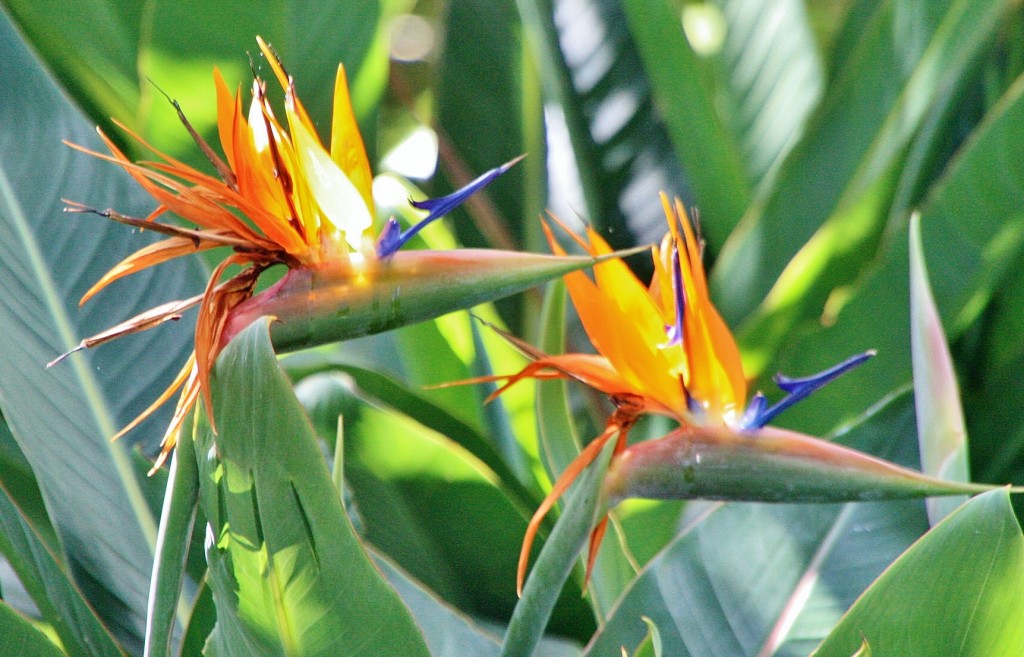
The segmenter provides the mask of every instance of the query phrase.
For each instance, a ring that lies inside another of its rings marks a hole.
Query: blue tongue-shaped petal
[[[675,320],[673,324],[666,325],[665,329],[668,341],[660,347],[664,347],[682,345],[684,337],[685,295],[684,284],[682,278],[679,251],[677,246],[673,249],[672,260],[672,277],[675,306]]]
[[[826,370],[810,376],[799,378],[790,378],[778,373],[774,378],[777,385],[788,395],[769,408],[764,396],[759,393],[752,399],[742,420],[742,429],[758,429],[764,426],[786,409],[800,401],[828,383],[854,368],[862,364],[876,354],[873,349],[851,357],[844,361]]]
[[[472,195],[506,172],[526,155],[522,155],[486,172],[465,186],[448,195],[434,199],[410,202],[413,207],[430,212],[427,216],[414,225],[402,232],[396,219],[389,218],[379,236],[376,243],[376,251],[379,258],[386,258],[396,252],[408,241],[430,223],[454,210]]]

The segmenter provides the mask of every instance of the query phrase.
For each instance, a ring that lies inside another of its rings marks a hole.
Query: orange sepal
[[[136,272],[181,256],[217,247],[221,243],[211,242],[201,242],[197,244],[191,239],[183,237],[174,237],[148,245],[127,257],[112,268],[105,274],[84,294],[79,303],[80,306],[112,282]]]

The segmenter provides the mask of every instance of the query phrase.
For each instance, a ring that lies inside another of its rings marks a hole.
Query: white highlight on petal
[[[316,202],[325,218],[344,234],[346,241],[356,252],[363,248],[363,233],[372,226],[372,216],[361,196],[347,176],[337,165],[319,142],[300,121],[290,121],[295,150],[306,181]]]
[[[267,129],[267,124],[260,105],[255,98],[250,105],[248,116],[249,125],[252,132],[254,145],[257,152],[264,152],[269,146],[269,139]]]

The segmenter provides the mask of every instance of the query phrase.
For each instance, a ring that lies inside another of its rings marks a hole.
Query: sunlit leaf
[[[375,44],[383,13],[379,2],[333,2],[314,7],[288,0],[267,0],[254,4],[239,0],[211,3],[194,0],[146,5],[124,0],[88,0],[68,6],[60,2],[8,0],[3,3],[34,47],[56,76],[97,123],[108,126],[111,116],[126,122],[165,151],[197,163],[200,157],[160,90],[179,100],[198,131],[210,137],[216,120],[211,71],[215,64],[224,72],[229,84],[248,83],[251,75],[246,53],[255,51],[255,35],[261,35],[281,53],[298,82],[305,105],[319,126],[329,126],[331,95],[337,64],[344,61],[354,84],[354,101],[360,116],[364,116],[382,93],[386,74],[386,50]]]
[[[395,592],[382,579],[358,541],[331,480],[316,437],[270,347],[267,321],[263,320],[241,333],[221,354],[213,373],[212,390],[219,434],[213,435],[203,414],[197,413],[195,452],[200,474],[200,501],[209,519],[207,546],[210,582],[217,605],[217,625],[209,641],[215,655],[377,655],[381,654],[428,655],[423,638]]]
[[[845,656],[854,653],[865,639],[879,653],[898,655],[948,653],[953,646],[962,657],[1020,654],[1024,647],[1024,627],[1015,621],[1024,611],[1024,538],[1010,506],[1007,491],[993,491],[973,499],[949,516],[899,558],[863,595],[813,655],[817,657]]]
[[[1024,239],[1024,216],[1018,204],[1024,189],[1024,180],[1004,164],[1024,145],[1024,81],[1019,79],[974,131],[940,177],[932,185],[921,209],[922,244],[938,310],[951,341],[956,341],[981,310],[1010,266]],[[911,360],[909,344],[908,244],[905,225],[899,225],[874,266],[850,292],[833,318],[834,324],[791,333],[781,363],[787,373],[813,372],[818,366],[870,347],[878,350],[879,358],[848,378],[818,392],[813,405],[792,408],[781,420],[810,432],[826,431],[852,410],[869,406],[882,391],[891,390],[911,380]],[[971,431],[978,441],[986,441],[989,432]],[[1005,175],[992,176],[992,170],[1005,171]]]
[[[910,225],[910,298],[911,340],[919,441],[923,473],[954,481],[968,481],[967,439],[957,380],[943,330],[930,289],[927,267],[922,253],[919,216],[914,215]],[[934,525],[964,502],[965,498],[928,499],[929,522]]]
[[[955,84],[995,32],[1007,3],[1002,0],[985,1],[878,3],[868,27],[825,94],[804,135],[785,160],[769,196],[748,214],[720,257],[712,282],[720,292],[720,309],[728,319],[739,320],[760,303],[788,263],[816,232],[825,228],[831,232],[856,229],[855,234],[832,244],[836,256],[870,243],[884,217],[877,214],[869,220],[841,212],[862,203],[866,195],[877,193],[941,90]],[[827,220],[834,215],[850,226],[828,226]]]
[[[3,638],[4,649],[10,653],[25,657],[61,657],[64,653],[26,618],[10,607],[7,603],[0,601],[0,634]]]

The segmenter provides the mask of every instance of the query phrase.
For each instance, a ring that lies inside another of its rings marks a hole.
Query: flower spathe
[[[183,390],[154,469],[160,466],[173,447],[186,415],[200,397],[210,410],[208,379],[232,311],[252,297],[259,274],[273,265],[347,272],[355,279],[374,261],[390,258],[419,228],[443,215],[507,170],[515,161],[488,172],[460,190],[425,207],[430,213],[415,227],[399,235],[391,219],[379,242],[375,242],[372,173],[353,110],[343,65],[338,68],[334,89],[330,144],[325,148],[277,55],[262,39],[257,38],[261,51],[284,92],[284,122],[274,116],[264,80],[254,77],[249,106],[243,109],[241,88],[232,92],[217,69],[213,71],[217,103],[217,126],[223,158],[195,132],[175,102],[179,117],[217,173],[208,174],[156,150],[121,123],[116,124],[159,158],[155,161],[133,162],[101,130],[99,134],[111,153],[99,153],[77,145],[70,146],[124,168],[159,204],[145,219],[130,218],[109,210],[102,213],[70,202],[67,211],[95,213],[168,236],[135,252],[106,273],[81,299],[82,304],[117,279],[184,255],[223,246],[233,250],[213,271],[203,294],[156,307],[81,342],[71,353],[178,318],[185,309],[198,305],[194,352],[168,390],[118,435],[130,430],[179,391]],[[172,213],[196,226],[192,228],[156,221],[166,213]],[[230,266],[241,267],[241,272],[226,276]]]
[[[754,432],[790,405],[872,356],[872,351],[856,356],[818,375],[800,379],[776,377],[787,397],[770,407],[759,392],[747,407],[747,384],[735,338],[710,300],[702,259],[702,240],[680,201],[671,202],[663,193],[661,198],[669,229],[659,246],[652,247],[654,273],[650,285],[643,285],[621,260],[612,259],[593,266],[593,280],[580,271],[563,277],[577,314],[597,354],[544,355],[523,345],[533,361],[515,375],[492,378],[506,381],[496,394],[524,378],[571,378],[607,394],[616,407],[602,434],[588,444],[557,480],[529,523],[520,557],[516,588],[521,591],[532,542],[547,511],[612,438],[616,438],[612,460],[624,451],[629,431],[642,414],[668,415],[683,427],[718,427],[737,432]],[[587,252],[593,256],[611,254],[610,246],[588,226],[585,240],[558,223]],[[587,572],[588,576],[607,525],[604,517],[592,531]],[[553,252],[565,253],[546,223],[544,228]]]

